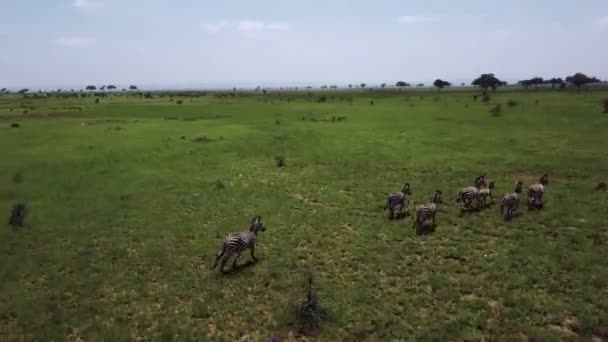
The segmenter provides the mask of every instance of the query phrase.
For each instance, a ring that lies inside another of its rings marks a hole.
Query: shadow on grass
[[[220,275],[225,276],[230,276],[235,275],[255,265],[260,259],[259,257],[256,261],[251,260],[247,262],[242,264],[238,264],[233,267],[232,267],[225,271],[221,271]]]

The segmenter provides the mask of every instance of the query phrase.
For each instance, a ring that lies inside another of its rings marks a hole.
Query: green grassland
[[[608,323],[608,195],[592,188],[608,178],[608,114],[602,114],[601,99],[608,97],[608,91],[497,91],[489,104],[472,101],[473,91],[387,91],[341,92],[244,93],[222,96],[212,93],[182,98],[112,95],[95,104],[93,97],[30,99],[11,95],[0,97],[0,208],[7,221],[12,203],[23,201],[29,209],[24,229],[0,228],[0,339],[24,337],[39,340],[194,340],[266,340],[270,338],[298,338],[294,313],[310,271],[314,274],[320,301],[328,313],[322,325],[309,339],[335,340],[447,340],[478,339],[515,340],[522,333],[540,340],[589,339],[593,329]],[[458,188],[468,186],[481,171],[497,182],[497,194],[512,191],[517,180],[531,185],[544,172],[550,173],[546,211],[523,213],[510,222],[504,222],[495,207],[462,217],[455,201]],[[404,182],[412,183],[414,203],[428,202],[434,189],[443,190],[446,205],[438,213],[435,233],[416,236],[411,217],[391,223],[382,209],[386,192],[399,190]],[[210,269],[226,233],[246,230],[253,215],[261,215],[267,228],[260,238],[257,263],[225,276]],[[502,103],[502,113],[495,117],[488,112],[494,103]],[[276,168],[274,157],[283,154],[287,166]],[[510,98],[519,103],[513,107],[505,105]]]

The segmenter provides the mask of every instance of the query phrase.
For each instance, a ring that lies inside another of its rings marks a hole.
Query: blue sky
[[[454,82],[468,82],[480,73],[492,72],[509,81],[536,76],[546,77],[565,76],[579,71],[608,80],[608,0],[511,0],[507,1],[463,0],[398,1],[394,0],[319,0],[297,1],[284,0],[230,1],[177,0],[3,0],[0,15],[0,87],[81,87],[87,84],[105,84],[180,87],[198,86],[309,85],[362,83],[427,82],[439,77]]]

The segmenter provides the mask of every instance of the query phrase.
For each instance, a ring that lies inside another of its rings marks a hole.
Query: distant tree
[[[109,85],[105,88],[108,90],[114,90],[118,88],[114,85]]]
[[[361,83],[360,86],[361,88],[365,88],[366,87],[366,83]]]
[[[442,88],[451,86],[451,83],[440,79],[436,79],[433,84],[438,89],[439,92]]]
[[[385,88],[386,87],[386,83],[382,83],[380,86],[381,88]]]
[[[129,88],[130,91],[134,91],[138,89],[138,87],[134,85],[130,85]]]
[[[410,86],[409,84],[403,81],[399,81],[395,83],[396,87],[400,88],[400,89],[404,87]]]
[[[330,88],[332,89],[336,89],[339,88],[335,85],[331,85]]]
[[[2,88],[1,90],[0,88],[0,93],[5,93],[7,90],[7,88]]]
[[[459,85],[463,86],[467,85],[463,82]]]
[[[29,92],[29,89],[25,88],[20,90],[19,89],[18,94],[25,94]]]
[[[552,88],[555,88],[556,85],[559,85],[565,82],[564,81],[562,78],[550,78],[552,79],[545,80],[544,83],[547,84],[551,84]]]
[[[321,85],[321,89],[327,89],[327,85],[323,85],[322,87]]]
[[[589,77],[586,75],[582,73],[577,73],[573,75],[566,77],[566,82],[570,83],[576,86],[579,90],[582,86],[587,84],[600,82],[600,80],[595,77]]]
[[[310,86],[306,86],[305,89],[312,89],[312,87]]]
[[[540,77],[534,77],[534,78],[526,80],[522,80],[517,83],[527,88],[531,86],[536,86],[544,84],[546,82]]]
[[[419,87],[424,87],[424,83],[420,83],[415,86]]]
[[[89,85],[84,88],[88,91],[95,91],[97,89],[96,86],[92,85]]]
[[[472,82],[471,84],[474,86],[478,86],[478,87],[482,88],[484,94],[487,93],[488,88],[492,88],[494,92],[498,86],[501,86],[506,85],[506,82],[502,81],[495,77],[495,75],[491,73],[487,74],[483,74]]]
[[[106,87],[107,86],[103,85],[98,88],[102,91],[105,91]]]
[[[349,84],[348,87],[351,88],[353,87],[352,84]]]
[[[56,91],[57,93],[61,93],[62,91],[62,89],[57,89]]]

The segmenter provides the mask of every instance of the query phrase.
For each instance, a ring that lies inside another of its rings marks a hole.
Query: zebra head
[[[485,176],[486,176],[485,173],[481,175],[477,177],[476,176],[474,183],[475,187],[480,188],[481,188],[486,185]]]
[[[518,194],[521,194],[522,192],[523,183],[522,181],[518,181],[516,184],[516,187],[514,192]]]
[[[495,182],[493,181],[489,181],[488,186],[489,189],[491,190],[495,188]]]
[[[541,178],[540,177],[539,183],[543,185],[548,185],[549,183],[548,174],[545,173]]]
[[[433,195],[432,200],[433,203],[438,204],[442,204],[443,202],[442,198],[442,194],[440,190],[436,190]]]
[[[407,195],[411,195],[410,183],[406,183],[402,189],[402,191],[401,192]]]
[[[262,232],[266,230],[266,227],[262,224],[261,220],[261,216],[257,216],[253,218],[250,228],[250,231],[255,233],[257,236],[258,232],[262,231]]]

